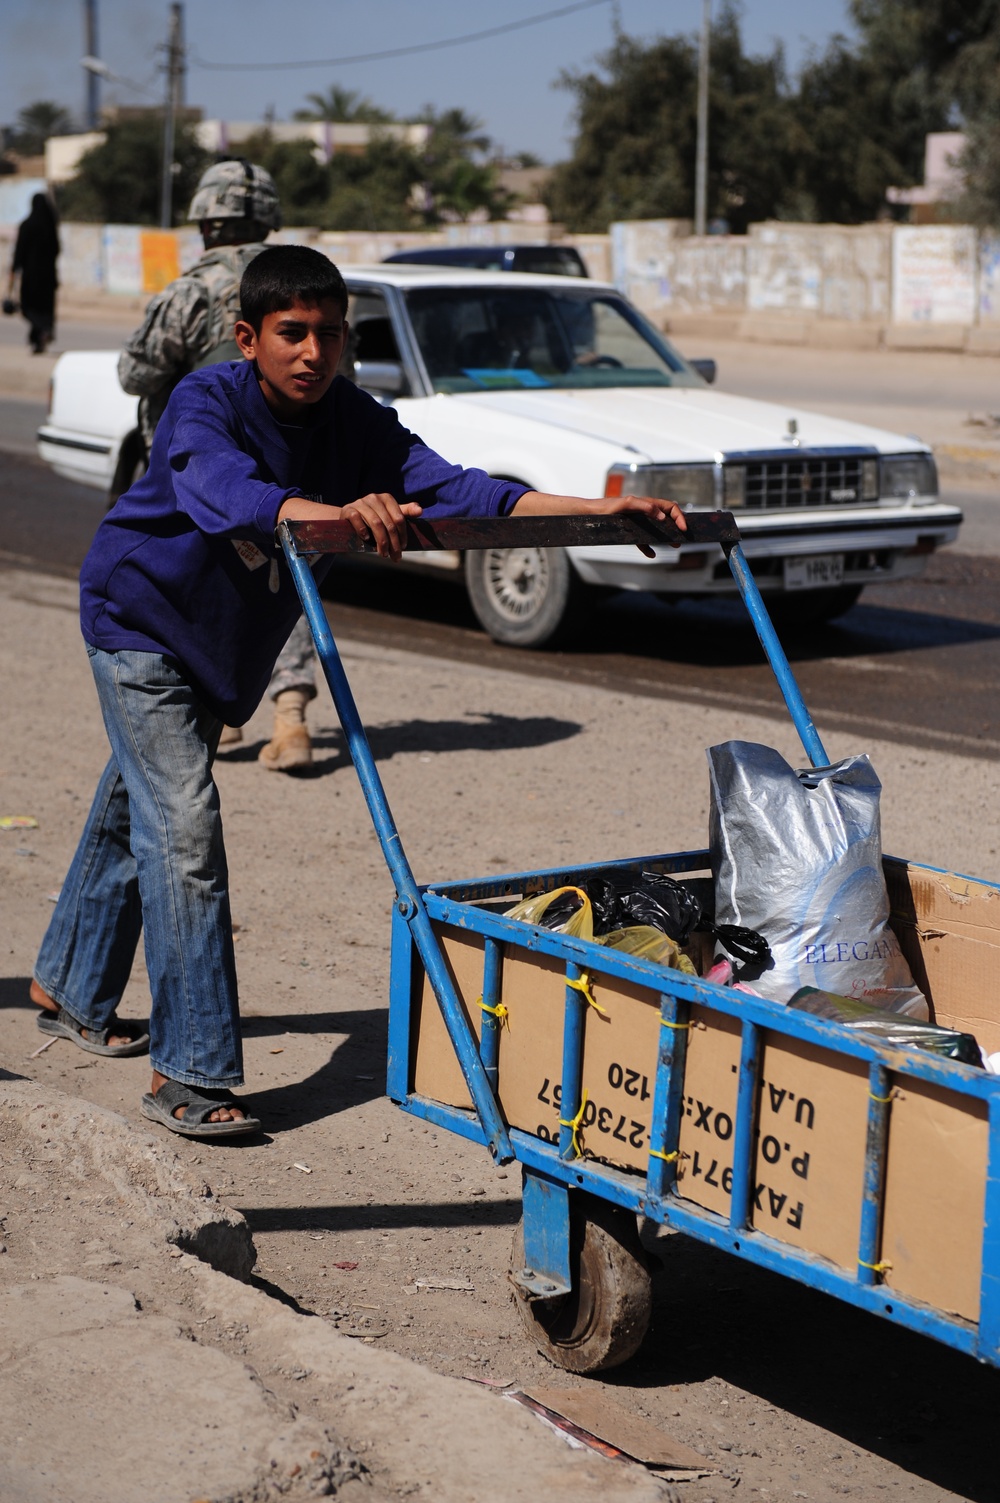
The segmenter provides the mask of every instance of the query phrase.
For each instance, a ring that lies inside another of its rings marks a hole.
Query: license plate
[[[843,585],[844,573],[844,556],[840,554],[825,554],[807,557],[789,558],[784,559],[784,586],[787,591],[804,590]]]

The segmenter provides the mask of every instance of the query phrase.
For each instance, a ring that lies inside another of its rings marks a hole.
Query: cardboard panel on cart
[[[590,975],[590,987],[597,1007],[588,1006],[584,1018],[582,1089],[586,1094],[577,1140],[587,1154],[618,1167],[645,1172],[648,1161],[651,1110],[660,1034],[659,995],[651,990],[599,975]],[[508,951],[504,964],[503,993],[511,1027],[501,1035],[499,1070],[501,1104],[509,1123],[556,1142],[563,1111],[561,1093],[563,1023],[565,1011],[565,976],[562,964],[548,957]]]
[[[753,1190],[753,1224],[764,1232],[852,1267],[856,1258],[867,1111],[866,1070],[852,1060],[773,1038],[766,1043]],[[658,992],[595,973],[589,978],[596,1007],[588,1007],[584,1019],[583,1086],[586,1096],[578,1139],[585,1154],[622,1168],[646,1172],[654,1086],[661,1028]],[[502,996],[509,1020],[500,1035],[498,1100],[507,1123],[550,1141],[558,1141],[562,1109],[561,1086],[566,973],[561,959],[508,946],[502,963]],[[740,1047],[739,1021],[703,1008],[692,1009],[681,1131],[678,1188],[680,1195],[721,1214],[728,1215]],[[468,1108],[470,1100],[438,1007],[425,980],[420,1000],[414,1089],[433,1099]],[[475,1028],[482,982],[483,942],[456,928],[441,928],[442,945],[451,974]]]
[[[880,1259],[890,1265],[883,1278],[887,1287],[973,1321],[978,1319],[979,1311],[989,1133],[987,1104],[910,1078],[896,1077],[892,1097]]]
[[[765,1031],[752,1178],[751,1218],[754,1229],[853,1271],[857,1268],[868,1112],[868,1072],[864,1061]],[[981,1101],[892,1075],[883,1239],[875,1261],[888,1261],[887,1286],[970,1319],[977,1318],[989,1125]],[[594,973],[590,980],[599,1011],[588,1006],[584,1021],[583,1085],[588,1094],[579,1137],[585,1154],[641,1174],[646,1170],[660,1026],[659,993]],[[561,960],[508,945],[503,964],[502,994],[511,1025],[500,1033],[499,1101],[508,1124],[553,1142],[559,1135],[565,982]],[[689,1030],[679,1143],[678,1195],[723,1216],[729,1216],[740,1053],[739,1019],[694,1006]],[[418,976],[414,1089],[433,1099],[468,1109],[470,1099],[433,993]],[[479,1033],[483,940],[454,927],[440,930],[444,953],[474,1031]],[[955,935],[953,943],[978,946],[978,941]]]
[[[414,951],[415,976],[412,995],[411,1072],[412,1089],[418,1094],[447,1105],[470,1110],[473,1103],[433,989]],[[482,937],[452,926],[436,926],[446,967],[474,1034],[478,1038],[480,1034],[482,1014],[478,1004],[482,989],[484,942]]]
[[[765,1035],[751,1198],[751,1222],[755,1229],[852,1269],[856,1266],[867,1120],[867,1071],[860,1062],[774,1034]],[[739,1021],[694,1007],[689,1040],[679,1147],[678,1194],[724,1216],[729,1216],[740,1052]]]
[[[890,921],[917,981],[931,1004],[933,1018],[939,1024],[973,1033],[987,1054],[1000,1050],[1000,989],[996,986],[1000,970],[1000,889],[972,878],[887,860],[885,870],[892,912]]]

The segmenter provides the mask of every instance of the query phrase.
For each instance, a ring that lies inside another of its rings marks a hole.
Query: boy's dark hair
[[[288,309],[297,301],[313,307],[327,299],[335,301],[346,316],[348,292],[340,271],[325,255],[309,247],[294,245],[279,245],[266,248],[249,263],[243,275],[240,286],[241,316],[259,336],[265,315]]]

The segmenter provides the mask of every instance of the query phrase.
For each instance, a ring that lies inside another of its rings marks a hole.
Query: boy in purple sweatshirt
[[[65,1036],[91,1052],[118,1056],[150,1051],[153,1075],[142,1113],[176,1132],[199,1138],[232,1136],[261,1128],[230,1093],[244,1076],[227,870],[213,760],[223,724],[244,724],[264,694],[276,658],[301,608],[274,532],[279,521],[342,518],[390,559],[399,559],[407,516],[546,514],[636,510],[685,525],[673,504],[636,497],[597,501],[549,496],[448,463],[400,425],[397,415],[336,374],[347,336],[347,289],[329,259],[306,247],[280,246],[264,250],[244,273],[236,338],[245,360],[198,370],[178,383],[157,429],[147,472],[102,520],[81,572],[81,621],[112,752],[39,954],[31,989],[41,1031]],[[116,1017],[142,931],[152,999],[149,1034]]]

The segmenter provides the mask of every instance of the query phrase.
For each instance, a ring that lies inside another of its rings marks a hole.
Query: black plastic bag
[[[755,931],[738,925],[717,925],[704,914],[700,901],[691,890],[666,875],[643,870],[639,875],[615,872],[589,878],[580,885],[592,904],[595,936],[626,927],[641,925],[657,928],[680,946],[686,944],[694,932],[709,932],[739,964],[760,966],[769,960],[770,952],[766,940]],[[541,922],[548,928],[560,928],[579,905],[579,898],[571,889],[549,906]]]
[[[973,1035],[902,1015],[889,1013],[885,1010],[857,1000],[807,986],[796,992],[788,1003],[789,1008],[806,1012],[814,1016],[835,1021],[852,1030],[897,1047],[917,1048],[973,1066],[983,1067],[982,1052]]]

